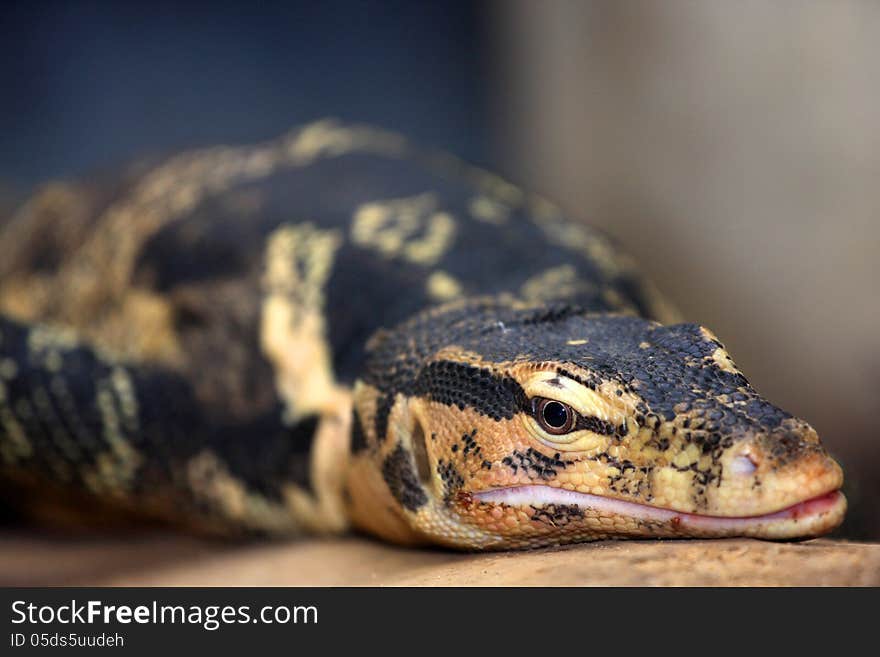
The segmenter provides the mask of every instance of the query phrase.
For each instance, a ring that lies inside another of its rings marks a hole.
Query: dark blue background
[[[397,129],[424,143],[444,147],[478,163],[486,160],[484,8],[480,3],[396,1],[206,3],[202,2],[6,2],[0,13],[0,182],[21,188],[50,177],[69,176],[110,168],[135,156],[162,153],[182,147],[224,142],[245,142],[274,137],[295,124],[328,115]]]

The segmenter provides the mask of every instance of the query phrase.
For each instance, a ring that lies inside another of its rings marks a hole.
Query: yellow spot
[[[258,528],[269,532],[290,533],[299,530],[300,526],[294,513],[285,505],[270,501],[264,496],[252,493],[242,481],[232,475],[225,464],[213,453],[206,451],[200,453],[189,461],[186,474],[190,487],[194,494],[206,507],[228,519],[235,521],[247,527]]]
[[[340,156],[354,151],[374,152],[392,156],[401,156],[406,151],[407,145],[405,139],[399,135],[363,126],[346,127],[333,120],[323,120],[306,126],[296,131],[287,140],[286,148],[288,160],[294,165],[305,166],[321,158]]]
[[[331,121],[322,121],[305,127],[292,137],[287,148],[289,160],[293,163],[299,165],[309,164],[320,157],[338,156],[352,149],[354,145],[354,136],[350,131],[343,128]]]
[[[481,195],[472,199],[469,205],[470,214],[476,219],[483,222],[495,225],[502,225],[506,223],[510,214],[510,208],[497,201],[486,196]]]
[[[335,399],[335,386],[323,312],[324,302],[324,287],[331,272],[335,254],[342,240],[337,231],[322,231],[307,223],[283,226],[270,235],[266,251],[263,284],[265,295],[263,302],[260,332],[261,348],[275,369],[277,387],[286,407],[287,419],[292,422],[304,415],[322,408]]]
[[[534,207],[542,209],[533,214],[535,222],[542,230],[549,242],[585,255],[598,266],[607,279],[613,279],[633,268],[632,261],[618,252],[604,236],[582,224],[567,219],[551,205],[538,202]]]
[[[451,244],[455,231],[455,222],[449,214],[443,213],[436,213],[429,220],[429,224],[422,239],[412,241],[404,248],[404,256],[412,262],[426,266],[430,266],[436,263],[446,252]]]
[[[577,346],[586,344],[590,341],[586,338],[582,339],[578,339],[572,340],[567,341],[567,344],[573,346]]]
[[[519,188],[495,174],[478,167],[468,165],[466,168],[466,175],[484,190],[486,194],[493,197],[510,206],[517,206],[523,202],[524,194]]]
[[[35,326],[29,331],[27,341],[29,352],[36,357],[46,350],[53,347],[58,348],[73,348],[77,346],[77,342],[74,332],[66,329],[43,326]]]
[[[429,295],[434,299],[440,301],[444,301],[456,298],[462,294],[462,286],[457,280],[447,273],[443,271],[437,271],[430,275],[427,281],[427,290]]]
[[[116,406],[118,399],[114,392],[112,379],[106,379],[99,382],[97,387],[96,404],[101,416],[103,431],[103,437],[110,449],[97,457],[94,467],[88,470],[87,484],[96,493],[104,492],[114,495],[119,495],[130,486],[136,471],[143,461],[143,457],[132,445],[124,430],[125,420],[119,417]]]
[[[6,463],[14,463],[20,459],[28,458],[32,453],[32,447],[23,428],[10,408],[5,404],[8,400],[8,393],[6,388],[0,381],[0,423],[6,435],[7,440],[0,442],[0,455]]]
[[[739,371],[726,351],[721,348],[717,348],[712,354],[711,356],[717,367],[723,371],[733,374],[738,374]]]
[[[246,502],[247,492],[242,483],[231,476],[223,464],[209,452],[204,452],[190,461],[188,470],[189,478],[196,496],[222,510],[227,517],[241,519],[246,511]]]
[[[527,302],[536,302],[572,296],[578,293],[590,292],[594,288],[590,283],[579,279],[577,272],[572,265],[562,265],[544,271],[530,278],[521,286],[519,296]]]
[[[355,211],[351,231],[353,243],[375,250],[385,257],[400,257],[419,265],[432,266],[445,254],[452,242],[456,230],[455,221],[448,213],[436,211],[436,200],[433,194],[423,194],[412,197],[375,202],[364,204]]]
[[[125,426],[128,431],[135,431],[138,427],[138,406],[133,383],[127,371],[120,367],[115,367],[111,374],[111,384],[119,402],[120,407],[122,411],[122,419]]]

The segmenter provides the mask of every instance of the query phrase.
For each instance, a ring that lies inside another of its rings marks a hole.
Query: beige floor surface
[[[576,586],[635,585],[838,585],[880,585],[880,544],[843,542],[823,539],[799,543],[775,543],[742,539],[707,541],[609,541],[552,549],[511,553],[466,554],[437,550],[403,549],[356,537],[240,545],[231,545],[186,537],[159,535],[132,537],[67,537],[8,530],[0,534],[0,584],[5,585],[239,586],[252,585],[366,586],[405,585],[426,586],[569,585]]]

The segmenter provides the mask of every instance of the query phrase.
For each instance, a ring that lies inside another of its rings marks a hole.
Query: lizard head
[[[427,311],[394,330],[377,335],[369,347],[368,375],[356,385],[353,459],[348,482],[352,516],[357,525],[401,542],[436,542],[469,548],[524,547],[618,537],[705,537],[746,536],[781,539],[820,535],[839,525],[845,512],[841,468],[825,451],[811,426],[768,402],[753,389],[713,333],[695,324],[664,325],[636,317],[590,314],[571,306],[540,307],[488,301],[463,303]]]

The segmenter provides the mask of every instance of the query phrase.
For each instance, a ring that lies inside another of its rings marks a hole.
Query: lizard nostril
[[[753,458],[749,455],[741,455],[732,459],[729,467],[731,472],[736,475],[751,475],[757,468],[757,464]]]

